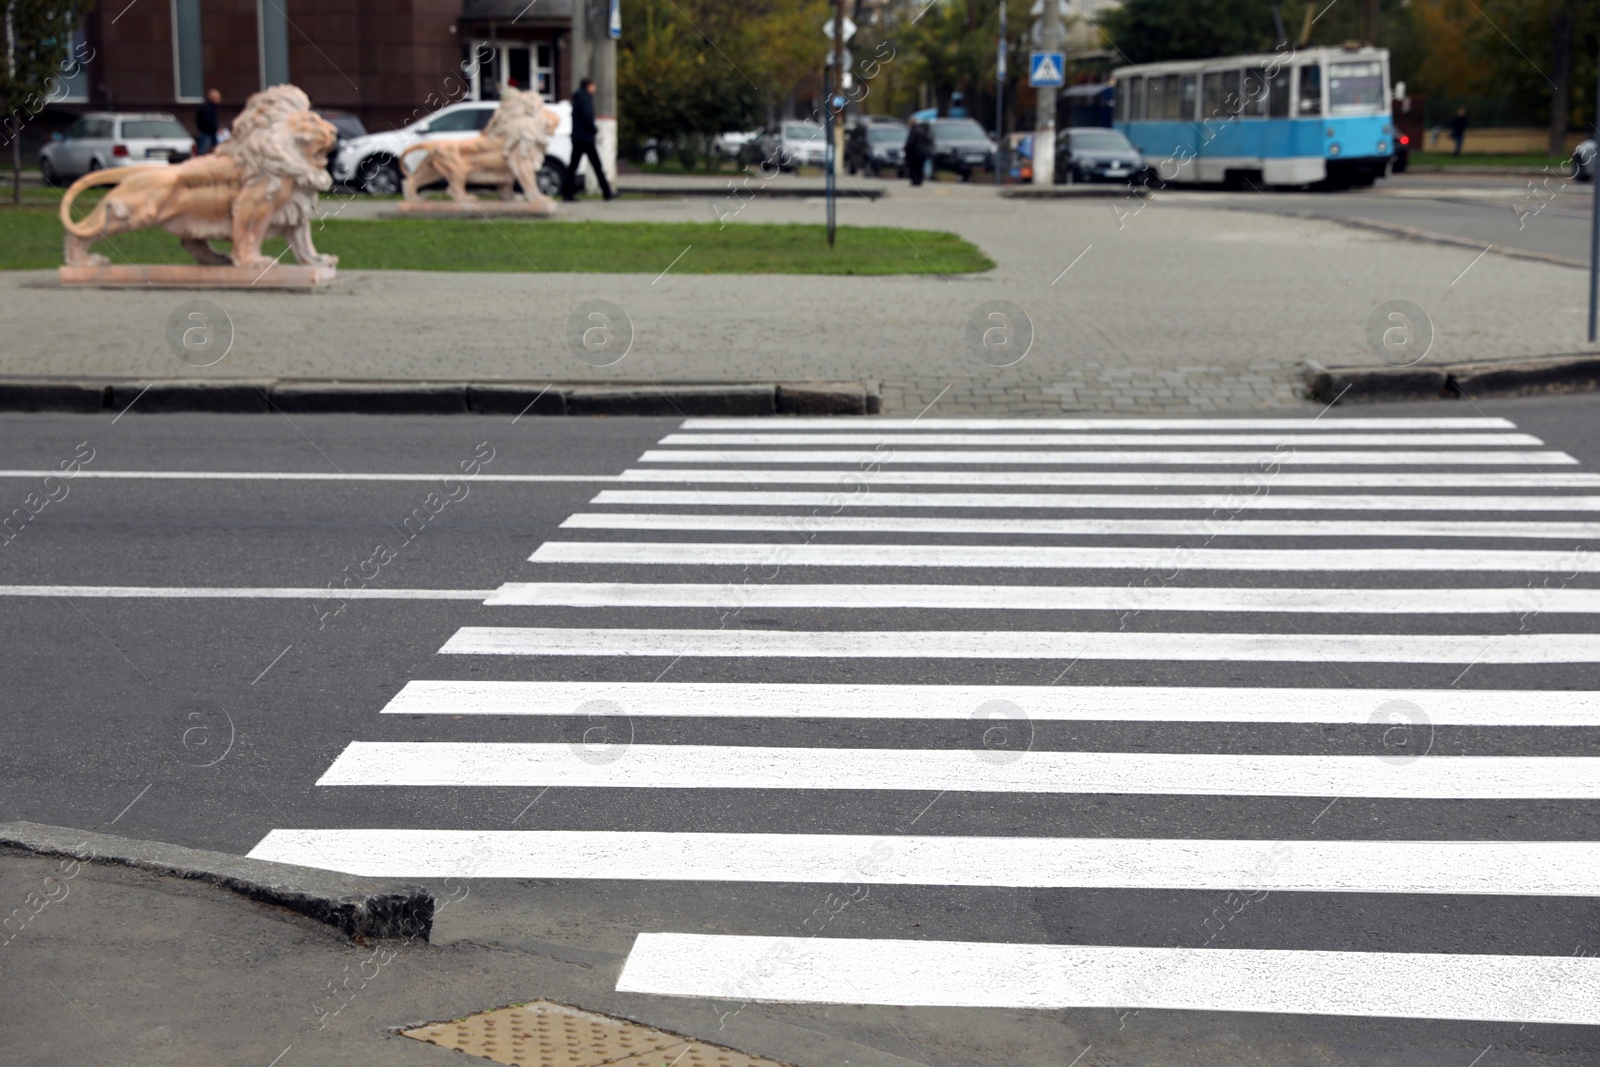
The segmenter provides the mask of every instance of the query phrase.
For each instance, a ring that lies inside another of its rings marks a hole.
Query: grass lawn
[[[1566,157],[1552,157],[1539,153],[1515,154],[1466,154],[1456,156],[1448,152],[1412,152],[1410,158],[1411,166],[1521,167],[1536,168],[1548,166],[1552,172],[1561,171],[1563,162],[1568,164],[1566,169],[1570,172],[1571,165]]]
[[[318,250],[339,255],[342,268],[517,272],[661,273],[670,266],[674,274],[753,273],[872,275],[979,272],[996,265],[973,245],[951,233],[883,227],[839,227],[836,248],[829,250],[822,225],[675,223],[408,219],[376,221],[334,220],[312,234]],[[42,269],[62,263],[62,229],[52,208],[0,206],[0,269]],[[191,261],[173,236],[157,229],[132,233],[95,247],[117,263],[187,263]],[[278,255],[283,243],[274,240],[265,247],[268,255]]]

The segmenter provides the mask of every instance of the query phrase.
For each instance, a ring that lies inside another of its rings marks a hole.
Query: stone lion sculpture
[[[338,258],[315,251],[310,230],[318,195],[332,184],[325,163],[337,137],[335,128],[311,111],[309,97],[296,86],[283,84],[253,94],[231,128],[232,136],[213,153],[180,163],[100,170],[77,179],[64,194],[59,215],[65,230],[65,262],[70,266],[105,265],[107,257],[89,252],[91,244],[140,229],[160,226],[175,235],[198,263],[264,269],[276,262],[261,252],[262,241],[271,236],[285,237],[299,264],[332,267]],[[86,188],[115,186],[81,221],[71,219],[71,204]],[[231,257],[212,248],[210,240],[232,239]]]
[[[423,141],[405,151],[401,169],[410,168],[403,181],[403,195],[407,201],[420,201],[420,188],[442,179],[446,182],[450,196],[458,205],[469,206],[478,199],[467,191],[468,183],[499,186],[501,200],[513,199],[515,183],[520,183],[525,200],[547,210],[554,210],[554,202],[540,191],[536,180],[560,117],[545,105],[538,91],[502,88],[501,103],[481,135],[470,139]]]

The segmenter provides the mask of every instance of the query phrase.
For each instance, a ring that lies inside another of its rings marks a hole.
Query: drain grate
[[[696,1041],[661,1030],[540,999],[528,1004],[478,1013],[459,1020],[430,1024],[403,1031],[405,1036],[515,1067],[784,1067],[775,1061],[754,1057],[727,1048]]]

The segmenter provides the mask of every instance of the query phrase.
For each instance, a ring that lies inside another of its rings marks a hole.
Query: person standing
[[[220,90],[213,88],[207,92],[204,102],[197,110],[195,120],[198,133],[196,149],[196,155],[205,155],[213,151],[219,143],[218,134],[220,125],[218,107],[221,101]]]
[[[567,168],[563,183],[563,201],[576,202],[577,171],[582,159],[588,159],[606,201],[613,199],[615,195],[609,185],[596,147],[597,131],[593,94],[594,80],[586,77],[582,79],[571,101],[572,127],[572,157]]]
[[[903,149],[907,176],[912,186],[921,186],[924,180],[925,164],[929,154],[929,137],[924,125],[912,119],[908,120],[909,132]]]
[[[1455,144],[1454,155],[1459,157],[1462,153],[1464,137],[1468,124],[1467,109],[1461,106],[1449,123],[1450,135]]]

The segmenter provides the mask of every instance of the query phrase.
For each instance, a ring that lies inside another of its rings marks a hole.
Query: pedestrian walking
[[[195,120],[198,133],[196,148],[196,155],[205,155],[213,151],[218,145],[219,120],[218,105],[221,101],[220,90],[213,88],[207,92],[204,102],[196,111]]]
[[[1468,125],[1467,109],[1461,106],[1449,123],[1450,135],[1455,144],[1454,156],[1461,156],[1465,133]]]
[[[925,165],[930,153],[931,140],[925,125],[914,120],[908,120],[909,131],[903,150],[907,175],[912,186],[922,186],[925,174]]]
[[[587,157],[606,201],[610,201],[615,195],[609,185],[596,147],[597,131],[593,93],[595,84],[592,78],[583,78],[571,101],[572,129],[572,157],[563,180],[563,201],[576,201],[577,170],[581,161]]]

